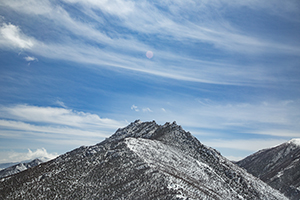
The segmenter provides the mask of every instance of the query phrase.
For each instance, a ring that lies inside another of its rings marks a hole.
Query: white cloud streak
[[[59,100],[58,99],[55,103],[60,106],[64,108],[68,108],[67,107],[64,102],[63,102]]]
[[[142,111],[145,112],[154,112],[149,108],[143,108]]]
[[[133,110],[137,112],[139,112],[139,110],[137,106],[133,105],[131,106],[131,110]]]
[[[4,138],[11,138],[26,139],[28,137],[33,138],[33,140],[40,140],[45,141],[49,140],[76,141],[81,141],[81,145],[88,145],[83,141],[89,141],[88,144],[99,142],[114,133],[115,130],[126,125],[126,123],[106,118],[100,118],[98,115],[89,113],[75,111],[70,109],[51,107],[43,107],[24,105],[15,105],[13,106],[0,108],[0,129],[0,136]]]
[[[241,138],[247,135],[263,135],[271,138],[275,137],[290,139],[296,137],[300,137],[300,127],[298,122],[300,118],[299,111],[299,100],[289,101],[274,101],[239,103],[222,103],[207,99],[185,100],[184,103],[180,102],[172,101],[168,104],[163,100],[158,100],[153,99],[148,100],[154,104],[148,104],[154,112],[152,113],[145,113],[140,117],[143,121],[154,119],[162,124],[166,121],[177,121],[177,123],[182,125],[186,130],[190,130],[192,134],[206,136],[226,138],[229,135],[233,133],[239,134]],[[161,111],[162,105],[168,112]],[[141,103],[146,100],[141,99]]]
[[[2,127],[2,131],[1,129],[0,134],[1,136],[3,131],[4,132],[4,136],[7,136],[6,131],[7,129],[15,131],[17,133],[21,133],[28,134],[36,136],[46,136],[43,134],[54,134],[74,136],[94,137],[103,138],[108,137],[109,135],[101,133],[102,132],[107,132],[102,130],[95,131],[97,130],[90,131],[86,130],[82,130],[78,128],[57,127],[50,126],[34,125],[31,124],[18,121],[6,120],[0,120],[0,127]],[[13,135],[10,136],[14,137]]]
[[[154,112],[149,108],[147,106],[146,108],[142,108],[141,111],[144,113]],[[137,112],[138,112],[141,110],[137,107],[139,106],[132,105],[131,108],[131,110],[133,110]]]
[[[297,102],[286,106],[285,102],[279,102],[267,103],[265,102],[253,104],[247,103],[243,103],[219,105],[214,103],[210,105],[202,106],[197,109],[200,112],[204,119],[207,118],[209,123],[210,119],[219,119],[219,125],[215,126],[220,128],[227,127],[232,127],[236,126],[241,127],[245,126],[250,128],[254,124],[273,124],[279,126],[290,126],[294,124],[294,119],[299,117],[297,113],[292,110],[297,106]]]
[[[171,37],[176,40],[197,40],[215,45],[215,47],[238,52],[245,52],[250,53],[271,51],[275,50],[278,51],[282,50],[292,52],[290,53],[298,54],[300,50],[297,46],[292,47],[282,44],[277,44],[273,42],[267,42],[262,39],[252,37],[230,26],[221,18],[219,22],[210,20],[208,19],[212,16],[206,16],[211,11],[210,6],[219,8],[225,5],[228,6],[232,6],[231,3],[220,1],[213,1],[211,2],[205,1],[201,3],[194,1],[190,1],[187,3],[190,7],[183,6],[181,2],[171,3],[167,1],[151,3],[147,1],[144,1],[140,3],[131,1],[111,1],[114,3],[109,3],[106,1],[100,3],[93,1],[69,0],[66,2],[81,4],[91,9],[90,12],[94,12],[91,10],[97,8],[104,12],[119,17],[122,22],[123,26],[128,27],[133,30],[144,33],[151,34],[159,34]],[[200,12],[205,15],[204,22],[199,24],[184,20],[179,24],[177,15],[181,12],[189,12],[191,11],[198,14]],[[262,4],[256,1],[256,4],[248,3],[241,4],[235,1],[231,2],[236,6],[244,6],[246,5],[252,8],[256,5],[259,7],[265,7],[266,3]],[[157,8],[156,5],[163,6],[168,9],[177,11],[172,16],[165,13]],[[115,12],[119,7],[123,7],[126,12]]]
[[[65,2],[72,3],[82,4],[87,7],[91,9],[92,8],[97,8],[103,10],[108,13],[113,15],[124,16],[125,16],[134,11],[135,3],[134,1],[113,0],[105,0],[101,1],[93,0],[88,0],[84,1],[80,0],[64,0]]]
[[[268,149],[279,145],[288,141],[287,139],[267,138],[265,139],[231,139],[233,140],[225,139],[220,139],[204,140],[200,142],[202,142],[206,145],[217,149],[221,151],[221,152],[225,152],[224,156],[230,160],[237,161],[238,161],[244,158],[244,157],[263,149]],[[233,152],[239,152],[240,156],[232,156]],[[240,152],[245,152],[243,153]],[[240,155],[245,155],[243,156]]]
[[[272,76],[254,66],[249,66],[252,70],[250,71],[241,66],[236,66],[230,63],[223,65],[224,61],[206,63],[200,60],[187,61],[187,57],[180,56],[164,50],[154,49],[156,57],[152,63],[140,57],[133,57],[131,53],[139,55],[144,55],[146,51],[153,48],[134,37],[114,30],[113,37],[106,33],[94,23],[87,23],[74,18],[71,13],[66,10],[61,6],[49,1],[42,2],[34,0],[26,1],[12,0],[14,1],[5,1],[0,4],[23,14],[37,17],[42,16],[51,21],[55,27],[59,27],[64,34],[61,39],[63,43],[48,43],[36,40],[22,34],[18,25],[4,24],[2,28],[4,32],[0,44],[4,45],[5,37],[10,38],[9,42],[20,48],[29,49],[34,54],[49,58],[66,60],[75,62],[92,64],[102,67],[110,67],[126,69],[168,78],[187,81],[218,84],[251,85],[272,80]],[[153,2],[143,1],[139,2],[118,0],[110,1],[98,1],[64,0],[67,4],[75,6],[84,13],[103,26],[102,18],[97,14],[98,10],[111,17],[117,17],[115,24],[122,29],[128,29],[143,34],[156,36],[165,40],[178,41],[187,44],[195,41],[212,45],[216,48],[237,53],[256,54],[269,54],[275,53],[299,55],[300,50],[298,45],[290,45],[249,35],[245,32],[234,27],[223,18],[211,18],[209,7],[221,8],[225,3],[228,7],[241,6],[247,6],[254,9],[255,5],[262,8],[272,10],[265,1],[261,3],[257,1],[255,3],[248,1],[241,3],[232,0],[230,4],[224,1],[189,1],[184,4],[180,1],[169,2],[171,1]],[[182,15],[188,12],[198,16],[198,12],[202,13],[201,20],[192,21]],[[69,34],[78,36],[79,40],[70,40]],[[158,9],[159,6],[166,8],[170,13]],[[285,4],[276,0],[277,5]],[[105,46],[101,48],[90,44]],[[175,58],[177,65],[167,63],[174,63]],[[287,10],[292,6],[286,6]]]
[[[24,57],[25,60],[29,62],[34,61],[38,61],[38,59],[32,56],[31,56]]]
[[[203,141],[204,144],[215,148],[219,148],[234,149],[239,150],[256,152],[257,151],[263,149],[274,147],[281,144],[285,142],[287,142],[287,140],[281,139],[262,139],[234,140],[223,140],[217,139],[219,140],[211,140]]]
[[[224,3],[231,6],[241,7],[245,6],[251,9],[255,10],[259,9],[274,15],[277,15],[281,17],[285,17],[295,15],[299,15],[300,6],[298,1],[296,0],[282,1],[278,0],[274,0],[271,2],[267,0],[243,0],[245,1],[234,0],[230,1],[220,0]],[[289,18],[289,20],[298,20],[300,19],[295,19]]]
[[[22,33],[19,27],[12,24],[9,24],[3,23],[0,28],[0,48],[11,48],[11,47],[23,49],[29,49],[33,47],[34,45],[34,40],[28,37]]]
[[[104,118],[100,118],[98,115],[89,113],[75,111],[70,109],[51,107],[42,107],[26,105],[16,105],[9,107],[0,107],[1,112],[0,117],[8,119],[18,120],[26,122],[44,123],[51,124],[61,125],[75,127],[79,127],[83,128],[86,127],[118,128],[124,124],[117,121],[110,119]]]

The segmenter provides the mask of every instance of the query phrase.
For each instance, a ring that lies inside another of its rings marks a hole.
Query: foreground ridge
[[[0,180],[0,199],[269,199],[287,199],[282,194],[229,161],[217,151],[200,143],[197,139],[188,132],[184,131],[176,122],[159,125],[154,121],[150,122],[143,122],[137,120],[124,128],[119,129],[110,137],[102,142],[90,147],[81,147],[58,157],[53,160],[22,172],[18,174],[7,177]]]

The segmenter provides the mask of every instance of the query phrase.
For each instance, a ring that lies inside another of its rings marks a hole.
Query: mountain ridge
[[[25,170],[29,168],[34,167],[42,163],[43,163],[43,161],[39,159],[34,159],[34,160],[27,162],[16,163],[15,165],[7,167],[7,168],[1,170],[0,173],[0,178],[1,178],[15,174]]]
[[[125,127],[117,130],[112,136],[97,144],[89,147],[83,146],[66,153],[53,160],[12,176],[0,180],[0,196],[4,199],[51,199],[55,198],[62,199],[80,199],[84,198],[91,199],[275,199],[287,199],[283,195],[225,158],[217,151],[204,145],[188,132],[184,130],[174,122],[158,125],[155,121],[149,122],[142,122],[138,120]]]
[[[247,157],[240,161],[236,162],[236,164],[245,169],[250,173],[267,183],[274,188],[279,190],[292,200],[296,200],[300,199],[300,147],[299,143],[300,139],[293,139],[289,141],[272,148],[264,149],[257,152]]]

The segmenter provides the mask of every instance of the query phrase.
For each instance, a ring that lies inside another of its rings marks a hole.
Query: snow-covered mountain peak
[[[30,199],[34,197],[41,199],[130,199],[232,199],[278,199],[287,200],[284,196],[226,159],[215,150],[204,145],[188,132],[182,129],[176,122],[159,125],[154,121],[144,122],[137,120],[127,126],[117,130],[111,137],[96,145],[88,147],[81,147],[62,155],[55,159],[7,178],[0,179],[0,199]]]
[[[300,138],[295,138],[293,139],[288,142],[289,144],[293,144],[299,146],[300,148]]]

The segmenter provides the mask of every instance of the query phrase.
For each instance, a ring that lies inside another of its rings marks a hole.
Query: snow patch
[[[283,171],[278,172],[276,176],[274,177],[279,178],[284,174],[284,172],[285,170],[281,170]]]
[[[26,165],[25,167],[23,163],[19,164],[21,165],[16,166],[16,170],[21,171],[23,171],[27,169]]]
[[[287,143],[291,144],[294,144],[298,146],[300,146],[300,138],[295,138],[291,140]]]
[[[128,148],[134,152],[148,164],[151,168],[158,169],[163,173],[168,176],[169,180],[168,188],[173,189],[177,191],[192,191],[199,194],[199,196],[204,195],[202,199],[205,199],[205,193],[209,193],[211,195],[215,195],[213,191],[218,191],[218,194],[227,199],[234,199],[238,194],[231,188],[225,182],[209,165],[191,157],[183,152],[177,150],[170,146],[164,144],[159,141],[143,139],[144,138],[126,138],[125,142]],[[183,181],[175,177],[178,175],[185,177],[187,181]],[[184,194],[177,194],[182,198],[186,195]],[[197,187],[199,187],[205,192],[199,191]]]

